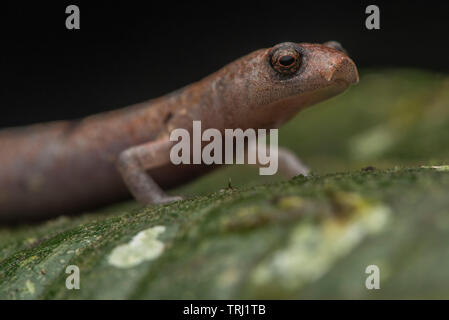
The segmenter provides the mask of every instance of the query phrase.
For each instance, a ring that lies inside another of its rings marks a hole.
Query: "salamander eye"
[[[293,65],[296,60],[297,59],[293,56],[289,55],[285,55],[279,58],[279,64],[285,67],[289,67],[289,66]]]
[[[271,65],[276,71],[282,75],[292,75],[297,72],[301,64],[301,57],[299,53],[295,49],[291,48],[280,48],[274,52],[271,57]]]

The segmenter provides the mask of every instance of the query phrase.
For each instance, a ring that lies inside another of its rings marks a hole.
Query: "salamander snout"
[[[331,82],[333,81],[337,82],[342,81],[347,85],[354,84],[358,83],[359,79],[357,68],[352,60],[348,57],[341,57],[338,61],[330,66],[327,74],[325,74],[326,80]]]
[[[308,87],[308,84],[314,84],[305,91],[312,89],[329,87],[346,88],[354,84],[358,83],[359,79],[357,68],[355,64],[340,44],[334,41],[330,41],[323,44],[297,44],[304,55],[304,67],[301,74],[299,75],[302,87]]]

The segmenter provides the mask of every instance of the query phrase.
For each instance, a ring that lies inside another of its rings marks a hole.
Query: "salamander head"
[[[246,112],[258,113],[252,116],[254,120],[251,126],[259,126],[276,127],[291,118],[295,113],[303,108],[324,100],[341,93],[351,85],[358,83],[358,74],[356,65],[347,55],[339,43],[333,41],[323,44],[294,43],[290,42],[281,43],[271,48],[259,50],[243,58],[235,65],[236,77],[241,85],[244,81],[244,90],[239,94],[243,97],[241,102],[249,107]]]

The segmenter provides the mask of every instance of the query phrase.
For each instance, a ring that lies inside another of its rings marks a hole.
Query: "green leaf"
[[[126,205],[104,210],[110,214],[94,214],[72,219],[62,218],[34,227],[22,227],[15,230],[3,231],[0,240],[0,297],[9,299],[148,298],[213,298],[443,298],[448,296],[449,280],[445,275],[449,264],[449,250],[446,244],[449,239],[449,172],[425,169],[404,169],[385,171],[360,172],[296,178],[291,181],[245,189],[228,189],[210,195],[152,208],[128,209]],[[365,285],[365,268],[372,264],[378,265],[381,273],[381,290],[366,290]],[[69,264],[80,268],[80,290],[67,290],[65,283],[68,274],[64,271]],[[133,264],[124,253],[127,249],[133,257]]]

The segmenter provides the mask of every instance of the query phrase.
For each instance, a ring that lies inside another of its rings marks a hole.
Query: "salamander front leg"
[[[307,176],[309,172],[309,170],[295,154],[291,151],[283,147],[279,147],[278,152],[278,166],[280,173],[288,178],[291,178],[300,174]]]
[[[309,170],[296,155],[295,153],[283,147],[278,147],[277,157],[278,161],[278,169],[279,173],[289,179],[300,174],[306,176],[309,174]],[[257,159],[257,163],[259,167],[266,167],[266,165],[262,163]],[[250,146],[254,148],[254,145]]]
[[[125,183],[132,194],[138,202],[144,205],[165,203],[173,201],[182,200],[182,198],[177,196],[168,196],[157,184],[147,172],[147,170],[167,164],[170,160],[169,156],[172,143],[167,140],[160,140],[129,148],[119,155],[117,166],[120,173]]]

